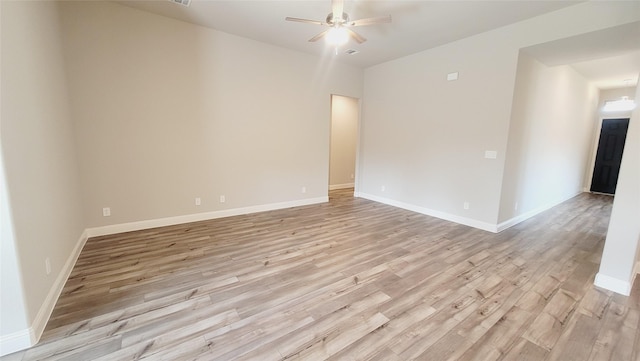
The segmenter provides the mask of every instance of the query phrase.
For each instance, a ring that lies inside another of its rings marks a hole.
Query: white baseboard
[[[347,183],[343,184],[339,184],[331,185],[329,186],[329,190],[336,190],[341,189],[354,188],[355,184],[353,183]]]
[[[367,199],[400,208],[423,214],[448,221],[495,233],[497,233],[497,226],[493,224],[455,215],[450,214],[443,212],[434,210],[419,206],[398,201],[361,192],[357,192],[354,196]]]
[[[89,228],[86,231],[89,237],[100,236],[140,230],[180,224],[234,216],[254,213],[287,208],[302,206],[328,202],[328,196],[323,197],[311,198],[306,199],[253,206],[201,213],[141,221]]]
[[[8,335],[4,335],[0,337],[0,356],[2,356],[32,347],[38,342],[52,313],[56,303],[73,268],[88,238],[88,232],[84,230],[55,280],[37,314],[31,325],[28,329],[21,330]]]
[[[500,223],[497,226],[497,232],[500,232],[513,226],[535,216],[568,200],[583,192],[579,192],[572,195],[549,203],[519,215],[508,220]]]
[[[22,330],[9,334],[0,336],[0,357],[19,351],[26,349],[34,345],[36,341],[32,339],[32,327],[27,329]]]
[[[31,327],[36,337],[36,343],[41,336],[67,280],[70,275],[83,248],[88,238],[88,233],[86,229],[81,235],[72,251],[57,277],[44,302],[36,316]]]
[[[625,296],[629,296],[631,289],[631,282],[622,280],[605,275],[601,273],[597,273],[595,279],[594,284],[599,287],[618,293]]]

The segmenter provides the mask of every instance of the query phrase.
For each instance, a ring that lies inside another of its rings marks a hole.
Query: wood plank
[[[352,190],[331,191],[329,203],[273,211],[92,238],[87,241],[57,303],[40,343],[31,349],[1,358],[5,360],[110,360],[133,359],[176,360],[280,360],[284,359],[345,360],[611,360],[640,360],[640,282],[636,282],[629,298],[593,287],[612,204],[609,197],[585,193],[498,234],[490,233],[351,196]]]
[[[521,338],[509,352],[505,354],[502,360],[509,361],[538,361],[546,359],[548,351],[523,338]]]
[[[543,348],[548,351],[552,349],[565,328],[569,317],[575,310],[576,301],[570,294],[561,291],[556,293],[525,333],[523,337],[532,343]]]
[[[557,346],[552,349],[547,360],[554,361],[583,361],[588,359],[592,349],[584,345],[593,345],[600,329],[600,324],[598,319],[587,316],[583,314],[580,314],[571,320],[569,325],[558,341]]]
[[[637,357],[638,351],[636,343],[639,335],[640,319],[640,311],[612,302],[604,317],[604,322],[596,339],[589,360],[633,360],[635,351]]]

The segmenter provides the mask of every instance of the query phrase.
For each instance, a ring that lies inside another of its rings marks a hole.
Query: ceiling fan
[[[314,42],[326,36],[329,43],[336,46],[341,45],[347,42],[349,37],[353,38],[356,42],[360,44],[368,40],[350,28],[352,27],[370,25],[385,23],[391,23],[391,15],[355,20],[351,20],[346,12],[344,12],[344,0],[332,0],[332,12],[328,14],[325,21],[312,20],[292,17],[286,17],[285,20],[289,21],[313,24],[330,27],[328,29],[312,37],[308,42]]]

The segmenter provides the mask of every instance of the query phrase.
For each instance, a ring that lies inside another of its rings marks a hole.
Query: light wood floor
[[[637,283],[630,298],[593,287],[612,203],[611,197],[584,194],[501,233],[493,234],[350,196],[345,190],[333,192],[329,203],[89,239],[84,248],[38,346],[4,358],[9,360],[128,360],[142,358],[157,360],[413,360],[640,360],[640,288]]]

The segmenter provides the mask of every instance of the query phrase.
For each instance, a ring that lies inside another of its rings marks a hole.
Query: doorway
[[[330,150],[329,190],[348,189],[353,189],[355,184],[356,155],[357,151],[359,108],[359,99],[346,96],[336,95],[331,95],[331,117]]]
[[[603,119],[597,150],[590,191],[592,192],[608,194],[614,195],[617,183],[629,122],[629,118],[618,118],[614,119]]]

